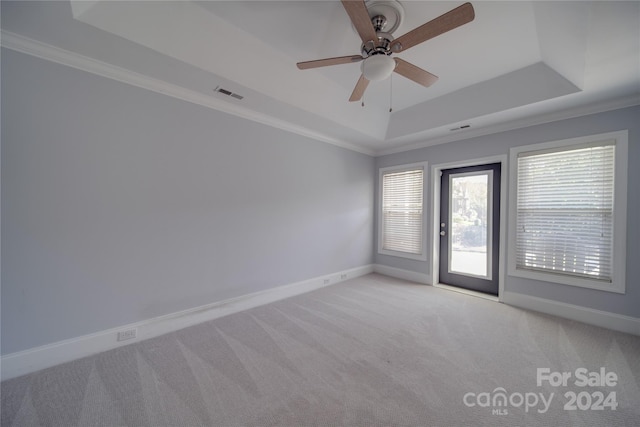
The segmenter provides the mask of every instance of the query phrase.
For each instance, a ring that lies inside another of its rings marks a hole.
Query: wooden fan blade
[[[342,0],[342,3],[354,26],[361,38],[363,42],[374,41],[378,39],[370,17],[364,2],[364,0]]]
[[[396,67],[394,71],[399,74],[423,86],[428,87],[435,83],[438,79],[438,77],[410,63],[399,58],[394,58],[396,63]]]
[[[351,102],[357,101],[361,100],[367,87],[370,81],[363,76],[365,75],[361,75],[353,91],[349,100]]]
[[[360,55],[353,55],[351,56],[347,56],[328,58],[324,59],[301,62],[297,63],[297,67],[302,70],[327,66],[358,62],[363,60],[363,57]]]
[[[442,34],[474,20],[475,14],[473,7],[470,3],[466,3],[414,29],[393,41],[391,48],[393,52],[397,52],[404,51],[418,44]]]

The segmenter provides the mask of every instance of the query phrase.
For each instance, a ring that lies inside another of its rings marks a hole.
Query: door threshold
[[[481,298],[495,302],[499,302],[499,298],[496,296],[483,293],[475,291],[457,287],[445,284],[439,283],[434,285],[434,287],[456,292],[464,294]]]

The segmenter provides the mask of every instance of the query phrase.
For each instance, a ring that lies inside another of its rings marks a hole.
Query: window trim
[[[421,261],[427,261],[427,243],[426,239],[427,223],[427,211],[426,207],[427,195],[427,184],[428,162],[417,162],[415,163],[379,168],[378,179],[378,216],[377,220],[378,224],[378,239],[377,250],[379,254]],[[383,249],[383,214],[382,210],[383,204],[383,175],[389,173],[398,173],[422,168],[423,178],[422,218],[422,232],[420,237],[422,244],[422,250],[421,254],[414,254],[405,252]]]
[[[562,140],[539,143],[510,148],[509,193],[509,238],[508,243],[510,248],[515,248],[517,233],[516,227],[517,209],[517,160],[519,155],[530,152],[559,151],[589,144],[614,140],[615,147],[614,172],[614,197],[612,282],[608,283],[593,279],[571,276],[558,273],[526,270],[517,268],[515,250],[509,250],[508,263],[508,275],[523,278],[624,294],[626,286],[626,253],[627,197],[628,143],[628,130],[617,131]]]

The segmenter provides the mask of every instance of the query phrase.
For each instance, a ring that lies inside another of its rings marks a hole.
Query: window
[[[407,165],[401,168],[384,168],[380,170],[380,184],[379,239],[378,247],[379,253],[384,254],[426,261],[424,230],[423,194],[426,163]]]
[[[510,222],[515,224],[512,231],[510,274],[547,281],[624,293],[626,202],[626,166],[627,132],[615,133],[515,148],[511,150],[512,184],[516,195],[511,197],[512,207]]]

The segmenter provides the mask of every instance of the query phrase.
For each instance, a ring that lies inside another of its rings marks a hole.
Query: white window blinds
[[[401,252],[419,255],[423,253],[423,168],[419,169],[386,173],[382,174],[382,230],[381,237],[383,250]]]
[[[520,153],[517,160],[516,245],[516,268],[590,278],[610,282],[612,277],[614,198],[614,173],[615,147],[612,141],[560,149]]]

